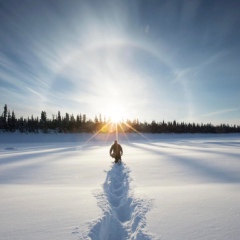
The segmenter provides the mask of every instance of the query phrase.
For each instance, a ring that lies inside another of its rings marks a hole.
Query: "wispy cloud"
[[[239,112],[240,110],[240,108],[229,108],[227,109],[223,109],[207,113],[202,115],[202,117],[208,117],[212,116],[221,115],[228,113],[235,112]]]
[[[215,99],[222,98],[217,91],[208,93],[208,83],[220,81],[227,82],[218,72],[223,72],[226,77],[233,70],[238,77],[238,56],[232,59],[231,44],[240,36],[235,30],[236,38],[233,34],[238,17],[235,10],[231,16],[232,7],[224,11],[223,19],[217,15],[217,20],[211,15],[215,4],[204,5],[201,0],[192,2],[180,1],[153,2],[125,1],[76,1],[67,3],[63,1],[58,1],[50,4],[48,1],[32,2],[22,0],[27,4],[18,5],[13,1],[3,3],[4,7],[0,15],[0,93],[9,104],[19,106],[26,103],[28,98],[29,109],[33,109],[36,113],[45,110],[55,113],[59,109],[69,110],[74,113],[79,111],[94,115],[98,111],[103,113],[106,105],[110,102],[124,105],[130,118],[135,116],[146,119],[157,119],[160,115],[165,118],[190,120],[195,116],[207,109],[207,102],[203,99],[210,99],[213,94]],[[212,103],[213,112],[203,115],[210,117],[220,113]],[[234,112],[231,103],[225,103],[229,113]],[[221,2],[217,11],[223,12],[225,4]],[[231,83],[239,86],[235,77]],[[228,65],[224,65],[225,58],[229,61]],[[205,105],[199,110],[200,103]],[[235,101],[239,100],[239,96],[235,96]],[[26,111],[22,105],[21,110]],[[237,50],[236,45],[232,47]],[[216,39],[220,40],[215,44]]]

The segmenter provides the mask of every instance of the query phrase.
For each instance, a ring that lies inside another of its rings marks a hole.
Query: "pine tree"
[[[7,129],[5,130],[9,131],[8,130],[12,131],[12,119],[10,111],[8,111],[7,116]]]
[[[21,117],[18,122],[19,122],[19,128],[20,132],[24,132],[24,126],[23,117]]]
[[[16,127],[16,119],[14,111],[12,111],[12,122],[11,120],[12,124],[12,131],[14,131],[15,133]]]
[[[61,122],[61,115],[60,111],[58,111],[58,115],[57,118],[58,122]]]
[[[81,125],[83,121],[82,115],[80,112],[79,121]]]
[[[47,133],[48,132],[47,119],[47,115],[45,111],[42,111],[41,114],[40,124],[42,129],[44,133]]]
[[[75,119],[73,113],[70,117],[69,129],[72,133],[73,132],[75,131]]]
[[[7,115],[8,109],[7,111],[7,107],[6,103],[4,107],[3,118],[3,125],[5,130],[7,130]]]
[[[86,114],[83,114],[83,120],[82,120],[85,125],[86,122]]]
[[[57,132],[62,132],[62,120],[60,111],[58,111],[57,118],[57,130],[56,128]]]

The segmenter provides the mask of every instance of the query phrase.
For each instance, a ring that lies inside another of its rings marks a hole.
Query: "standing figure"
[[[123,152],[122,148],[120,144],[118,144],[117,140],[115,140],[113,145],[111,146],[110,151],[110,156],[113,158],[115,158],[115,163],[117,163],[121,164],[121,157],[123,153]]]

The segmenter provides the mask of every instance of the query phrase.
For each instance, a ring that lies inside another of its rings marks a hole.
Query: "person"
[[[115,158],[115,163],[119,163],[117,162],[121,163],[121,157],[123,153],[123,150],[120,144],[118,144],[117,140],[115,140],[113,145],[111,146],[110,151],[110,156],[113,158]]]

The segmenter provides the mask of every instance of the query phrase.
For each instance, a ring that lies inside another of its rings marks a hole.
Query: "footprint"
[[[136,239],[136,235],[140,239],[144,240],[153,239],[152,236],[146,234],[142,232],[144,229],[146,221],[145,216],[147,212],[150,208],[145,200],[136,199],[129,197],[130,193],[130,184],[129,169],[125,167],[125,163],[120,166],[114,165],[107,173],[106,179],[103,185],[103,192],[98,196],[94,196],[97,198],[99,207],[101,208],[104,214],[102,218],[98,220],[96,224],[93,225],[89,232],[88,236],[93,240],[101,240],[112,239],[116,240],[129,239]],[[78,228],[73,230],[73,234],[74,234],[79,232]]]
[[[79,228],[77,227],[75,227],[72,232],[72,234],[78,234],[79,232]]]

